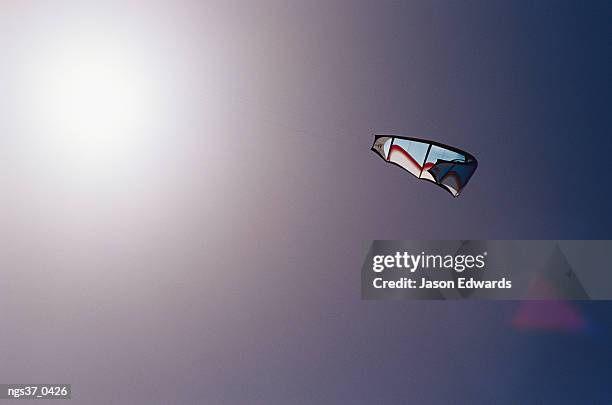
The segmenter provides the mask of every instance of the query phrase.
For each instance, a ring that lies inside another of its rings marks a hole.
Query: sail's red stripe
[[[392,151],[390,152],[396,151],[400,153],[406,157],[408,159],[416,166],[421,170],[427,169],[427,170],[431,168],[435,164],[431,163],[427,163],[423,166],[422,166],[404,149],[401,146],[397,145],[392,145],[390,149]],[[388,155],[391,156],[391,153]]]

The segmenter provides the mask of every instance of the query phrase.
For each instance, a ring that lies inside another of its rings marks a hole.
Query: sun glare
[[[158,114],[156,110],[157,94],[150,64],[131,48],[119,42],[87,41],[80,39],[50,49],[33,69],[29,98],[34,106],[32,116],[37,126],[36,132],[42,134],[47,143],[53,143],[50,150],[61,151],[64,157],[77,161],[102,164],[133,152],[151,129]]]

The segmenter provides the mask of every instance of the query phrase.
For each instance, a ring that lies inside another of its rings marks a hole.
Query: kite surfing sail
[[[456,197],[466,185],[476,169],[478,164],[474,156],[459,149],[428,140],[391,135],[375,135],[374,143],[371,149],[386,161],[399,166],[417,177],[434,183],[446,190]]]

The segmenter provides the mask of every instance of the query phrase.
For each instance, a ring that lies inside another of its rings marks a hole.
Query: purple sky
[[[610,147],[610,3],[602,2],[423,1],[279,2],[20,2],[0,5],[0,183],[3,189],[0,216],[0,306],[4,308],[0,333],[0,383],[71,382],[74,402],[86,404],[340,404],[545,403],[609,402],[610,326],[609,303],[583,304],[577,309],[597,327],[591,335],[516,330],[511,323],[518,304],[483,302],[361,302],[360,267],[371,239],[610,239],[610,225],[607,151]],[[383,162],[370,151],[374,132],[429,138],[470,151],[479,161],[479,169],[458,199]],[[79,75],[92,60],[99,73]],[[111,115],[120,104],[129,116]],[[101,76],[110,86],[89,83]]]

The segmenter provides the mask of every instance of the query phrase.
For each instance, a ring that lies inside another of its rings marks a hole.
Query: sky
[[[593,302],[551,307],[502,302],[373,302],[360,300],[360,268],[373,239],[611,239],[607,150],[611,148],[611,4],[604,1],[359,1],[259,2],[181,0],[140,2],[8,1],[0,4],[0,225],[0,322],[0,383],[72,383],[74,403],[281,404],[603,403],[611,401],[610,380],[612,318],[608,302]],[[391,133],[435,140],[471,152],[479,161],[478,169],[458,199],[381,161],[370,149],[375,133]],[[559,313],[581,318],[579,329],[537,322]],[[515,322],[526,313],[537,317],[534,323]]]

